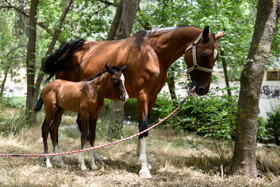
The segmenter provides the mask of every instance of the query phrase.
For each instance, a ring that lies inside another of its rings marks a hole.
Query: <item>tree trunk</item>
[[[140,0],[133,0],[135,1],[127,0],[123,0],[119,3],[118,7],[110,32],[110,35],[107,37],[111,39],[114,37],[112,37],[113,33],[116,33],[116,37],[117,40],[122,39],[129,37],[132,30],[134,20],[139,6]],[[108,133],[108,137],[111,138],[116,138],[121,137],[121,131],[123,127],[124,105],[122,102],[118,101],[111,100],[110,109],[110,123]],[[113,26],[115,29],[118,28],[116,32],[113,30]],[[115,23],[119,23],[117,27],[116,27]],[[118,8],[122,7],[121,9]]]
[[[257,126],[260,92],[265,68],[270,51],[272,41],[277,22],[278,17],[277,13],[278,9],[278,1],[270,0],[259,0],[256,22],[251,46],[248,57],[248,61],[244,67],[241,76],[241,83],[237,119],[236,140],[233,158],[232,172],[236,175],[242,175],[250,177],[256,177],[258,172],[256,166],[256,153],[255,155],[256,148]]]
[[[60,32],[66,16],[70,8],[73,1],[74,0],[67,0],[67,2],[61,16],[58,24],[54,32],[52,40],[47,51],[45,56],[42,60],[41,62],[41,66],[40,70],[42,70],[38,72],[38,74],[36,82],[34,86],[34,92],[32,100],[32,110],[37,102],[38,96],[39,96],[40,88],[41,83],[44,77],[44,72],[43,74],[42,69],[47,59],[47,58],[52,52],[59,37]],[[31,123],[34,123],[36,120],[36,113],[33,109],[31,115]]]
[[[175,90],[176,90],[175,85],[175,69],[174,67],[170,67],[169,71],[168,72],[169,75],[167,81],[169,92],[173,103],[173,107],[174,106],[176,107],[178,103],[176,103],[177,99],[176,93]]]
[[[123,0],[121,0],[118,5],[117,8],[113,22],[112,22],[110,30],[108,34],[107,40],[114,40],[116,36],[116,35],[119,25],[121,19],[123,4]]]
[[[35,50],[36,44],[36,33],[37,11],[37,7],[39,0],[31,0],[30,13],[28,29],[28,36],[27,55],[26,65],[27,71],[27,89],[26,108],[26,119],[28,124],[30,124],[30,119],[32,108],[32,100],[34,92],[34,85],[35,65],[35,58],[36,48]]]
[[[223,70],[224,74],[225,80],[227,91],[228,96],[230,97],[232,96],[230,88],[229,79],[228,73],[227,70],[227,66],[224,56],[223,58],[224,54],[224,52],[225,51],[221,50],[221,56],[222,56],[221,58]]]
[[[9,63],[9,64],[6,68],[4,72],[4,78],[1,84],[0,98],[1,97],[3,97],[4,93],[5,84],[7,79],[8,73],[10,69],[11,66],[9,65],[12,63]]]

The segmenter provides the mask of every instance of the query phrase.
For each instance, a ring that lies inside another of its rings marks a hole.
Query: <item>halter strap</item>
[[[188,74],[192,71],[196,69],[202,71],[210,73],[214,72],[213,71],[212,69],[206,68],[198,65],[196,55],[196,44],[199,42],[203,35],[203,32],[202,32],[193,43],[186,48],[185,53],[190,49],[192,49],[193,62],[193,66],[188,69],[187,72]]]

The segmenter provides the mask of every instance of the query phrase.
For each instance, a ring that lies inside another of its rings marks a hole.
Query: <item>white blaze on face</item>
[[[216,50],[215,48],[213,55],[214,55],[214,59],[216,59],[218,52],[217,48]]]
[[[122,82],[125,92],[125,102],[129,97],[125,87],[125,78],[123,74],[124,73],[122,73],[120,78]]]

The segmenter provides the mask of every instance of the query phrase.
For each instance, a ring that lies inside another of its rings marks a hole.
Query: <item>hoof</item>
[[[85,165],[83,165],[79,168],[81,168],[81,171],[83,171],[87,169]]]
[[[49,159],[46,161],[46,164],[47,168],[52,168],[52,165]]]
[[[139,172],[139,177],[143,179],[148,179],[153,177],[151,175],[150,172],[141,172],[140,174]]]
[[[61,168],[64,168],[65,166],[65,164],[62,158],[63,157],[57,156],[53,158],[53,162],[57,163]]]
[[[91,169],[93,170],[97,170],[97,166],[95,164],[91,164]]]

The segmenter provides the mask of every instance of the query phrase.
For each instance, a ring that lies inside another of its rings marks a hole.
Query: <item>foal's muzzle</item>
[[[120,100],[125,103],[128,99],[127,95],[123,95],[119,97]]]

